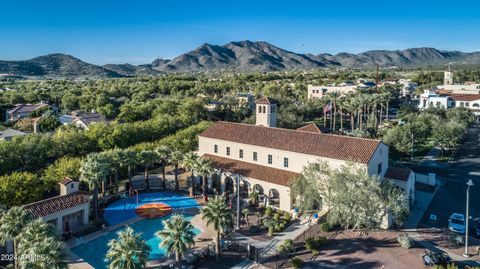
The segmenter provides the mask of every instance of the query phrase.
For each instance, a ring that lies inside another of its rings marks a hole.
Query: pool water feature
[[[103,217],[109,226],[113,226],[131,219],[137,217],[136,209],[144,205],[158,203],[167,205],[173,210],[192,208],[196,208],[200,206],[195,199],[183,195],[164,192],[153,192],[151,193],[142,193],[138,194],[138,204],[136,193],[134,196],[118,200],[109,205],[103,212]]]
[[[107,263],[104,261],[108,248],[107,244],[112,239],[116,238],[116,232],[125,228],[120,228],[110,232],[96,239],[90,241],[84,244],[71,249],[71,251],[95,268],[98,269],[107,267]],[[159,247],[160,241],[155,235],[156,232],[163,229],[163,225],[162,221],[170,218],[173,215],[171,215],[155,219],[145,219],[130,225],[136,232],[142,233],[142,237],[151,248],[151,251],[149,256],[149,260],[153,260],[161,258],[165,255],[165,250]],[[202,231],[196,227],[192,230],[197,236]],[[184,214],[186,219],[191,220],[193,216]]]

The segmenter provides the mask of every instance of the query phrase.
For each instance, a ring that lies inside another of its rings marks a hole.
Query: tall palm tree
[[[122,161],[124,157],[123,155],[123,151],[119,149],[114,149],[106,152],[108,159],[109,157],[110,167],[111,169],[114,174],[114,180],[113,184],[114,188],[114,193],[118,193],[118,183],[120,175],[120,169],[123,165]]]
[[[108,244],[109,249],[104,260],[109,263],[108,269],[141,269],[145,267],[151,249],[147,243],[142,239],[140,233],[136,233],[130,226],[125,229],[117,232],[117,238],[109,241]]]
[[[169,158],[169,155],[171,151],[167,146],[162,145],[156,149],[156,151],[158,158],[159,158],[162,171],[162,187],[165,191],[166,187],[166,182],[165,171],[165,167],[168,162]]]
[[[329,92],[331,93],[327,93],[327,99],[331,101],[333,108],[333,131],[335,131],[336,127],[336,122],[337,104],[339,99],[341,95],[339,92]]]
[[[387,92],[388,93],[384,93],[383,96],[384,101],[386,108],[386,117],[388,123],[389,120],[389,105],[392,98],[392,97],[391,93]]]
[[[198,164],[199,156],[195,153],[191,152],[184,154],[182,162],[182,166],[190,172],[191,172],[190,181],[191,195],[195,192],[194,186],[195,188],[195,182],[194,178],[195,174],[195,168],[196,168]]]
[[[355,99],[356,99],[355,103],[357,106],[357,128],[361,130],[362,130],[363,122],[363,118],[365,107],[365,105],[367,101],[365,95],[361,94],[357,95]]]
[[[23,255],[29,257],[37,257],[41,255],[42,259],[20,259],[19,264],[21,268],[44,269],[60,269],[67,268],[66,264],[63,262],[64,256],[63,252],[64,250],[64,245],[56,236],[53,231],[53,227],[45,222],[41,219],[37,219],[29,223],[28,223],[23,232],[18,245],[20,255]]]
[[[202,190],[204,202],[206,202],[207,198],[208,182],[208,176],[209,176],[213,173],[214,169],[212,165],[212,163],[209,159],[201,158],[196,162],[195,172],[202,177]]]
[[[337,107],[340,115],[340,131],[343,131],[343,114],[347,105],[346,106],[347,101],[345,97],[343,96],[339,98],[337,102]]]
[[[174,168],[175,186],[175,191],[179,191],[179,186],[178,171],[178,167],[180,163],[181,163],[183,158],[183,154],[182,152],[177,150],[172,150],[169,155],[169,159],[172,164]]]
[[[132,176],[133,178],[132,172],[133,168],[138,165],[140,161],[139,162],[138,152],[134,150],[128,149],[126,149],[122,151],[121,166],[126,166],[128,171],[128,180],[130,188],[132,185]]]
[[[227,205],[224,197],[220,196],[217,196],[212,199],[210,199],[206,205],[202,209],[202,220],[206,220],[206,225],[208,226],[213,225],[214,230],[216,231],[216,236],[215,240],[216,246],[216,251],[217,259],[220,251],[220,239],[221,235],[225,232],[225,228],[231,227],[233,222],[233,218],[231,210]]]
[[[97,153],[93,153],[88,155],[87,155],[80,168],[81,176],[81,180],[87,183],[92,193],[93,207],[95,221],[99,219],[98,204],[98,189],[100,184],[107,174],[109,169],[105,161],[104,157]]]
[[[149,169],[153,166],[155,162],[158,158],[155,152],[150,150],[144,150],[140,152],[138,156],[140,161],[144,167],[145,171],[144,172],[145,188],[149,191]]]
[[[22,232],[25,227],[30,220],[28,213],[21,207],[13,207],[7,211],[1,216],[0,221],[0,244],[5,245],[7,241],[13,241],[13,249],[14,255],[18,255],[17,244],[20,238]],[[18,262],[16,258],[14,261],[14,268],[18,269]]]
[[[190,222],[185,219],[182,215],[174,214],[171,218],[163,221],[163,229],[155,233],[156,237],[157,237],[161,240],[160,247],[165,249],[165,250],[169,255],[174,254],[177,265],[177,268],[181,268],[182,257],[190,246],[194,245],[194,239],[195,235],[193,231],[194,228]]]

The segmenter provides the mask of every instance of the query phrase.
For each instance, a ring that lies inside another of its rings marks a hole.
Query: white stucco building
[[[324,97],[327,93],[336,92],[340,93],[341,94],[345,94],[353,92],[355,92],[357,88],[357,85],[353,84],[349,84],[347,85],[343,85],[319,86],[307,85],[307,89],[308,95],[307,93],[308,100],[316,99],[320,99]]]
[[[60,195],[55,197],[28,204],[23,206],[26,211],[35,218],[42,218],[45,222],[50,224],[54,227],[56,232],[59,234],[66,231],[74,232],[80,229],[89,222],[90,200],[90,195],[78,190],[79,182],[66,178],[60,184]]]
[[[423,94],[420,95],[420,99],[419,101],[418,108],[423,109],[430,107],[442,107],[448,109],[456,107],[463,107],[467,108],[472,111],[476,116],[480,115],[480,94],[454,94],[441,90],[429,89],[431,90],[425,90]]]
[[[289,211],[293,208],[288,181],[299,176],[307,164],[325,161],[333,168],[338,168],[351,162],[365,167],[368,174],[384,177],[389,169],[388,159],[389,153],[388,146],[378,140],[352,137],[322,133],[319,128],[311,125],[296,130],[276,128],[276,120],[277,102],[270,98],[264,97],[256,101],[257,125],[227,122],[217,122],[211,127],[199,135],[199,147],[198,154],[211,160],[216,168],[222,171],[221,176],[216,178],[216,184],[222,193],[226,191],[232,193],[238,176],[241,180],[240,185],[245,195],[254,190],[266,195],[270,206]],[[411,182],[412,178],[397,175],[396,171],[389,171],[389,178],[409,181],[404,184],[407,194],[413,193],[414,183]]]

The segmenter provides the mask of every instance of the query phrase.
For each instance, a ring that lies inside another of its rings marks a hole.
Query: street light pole
[[[240,195],[240,176],[241,175],[237,174],[237,212],[236,229],[239,230],[240,228]]]
[[[469,229],[469,191],[470,187],[474,185],[471,179],[469,179],[469,180],[467,183],[466,200],[466,217],[465,238],[465,249],[463,255],[465,257],[469,257],[468,250]]]

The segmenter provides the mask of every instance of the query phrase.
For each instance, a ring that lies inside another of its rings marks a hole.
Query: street
[[[456,154],[450,166],[444,165],[411,168],[417,171],[425,172],[429,171],[438,174],[436,175],[446,181],[439,187],[430,205],[423,216],[421,221],[418,227],[429,227],[446,228],[448,224],[448,218],[453,213],[460,213],[465,215],[466,191],[467,187],[466,183],[470,178],[474,182],[474,186],[470,188],[470,214],[475,221],[480,219],[480,151],[480,128],[476,127],[468,130],[463,143]],[[431,214],[436,215],[436,221],[430,218]]]

